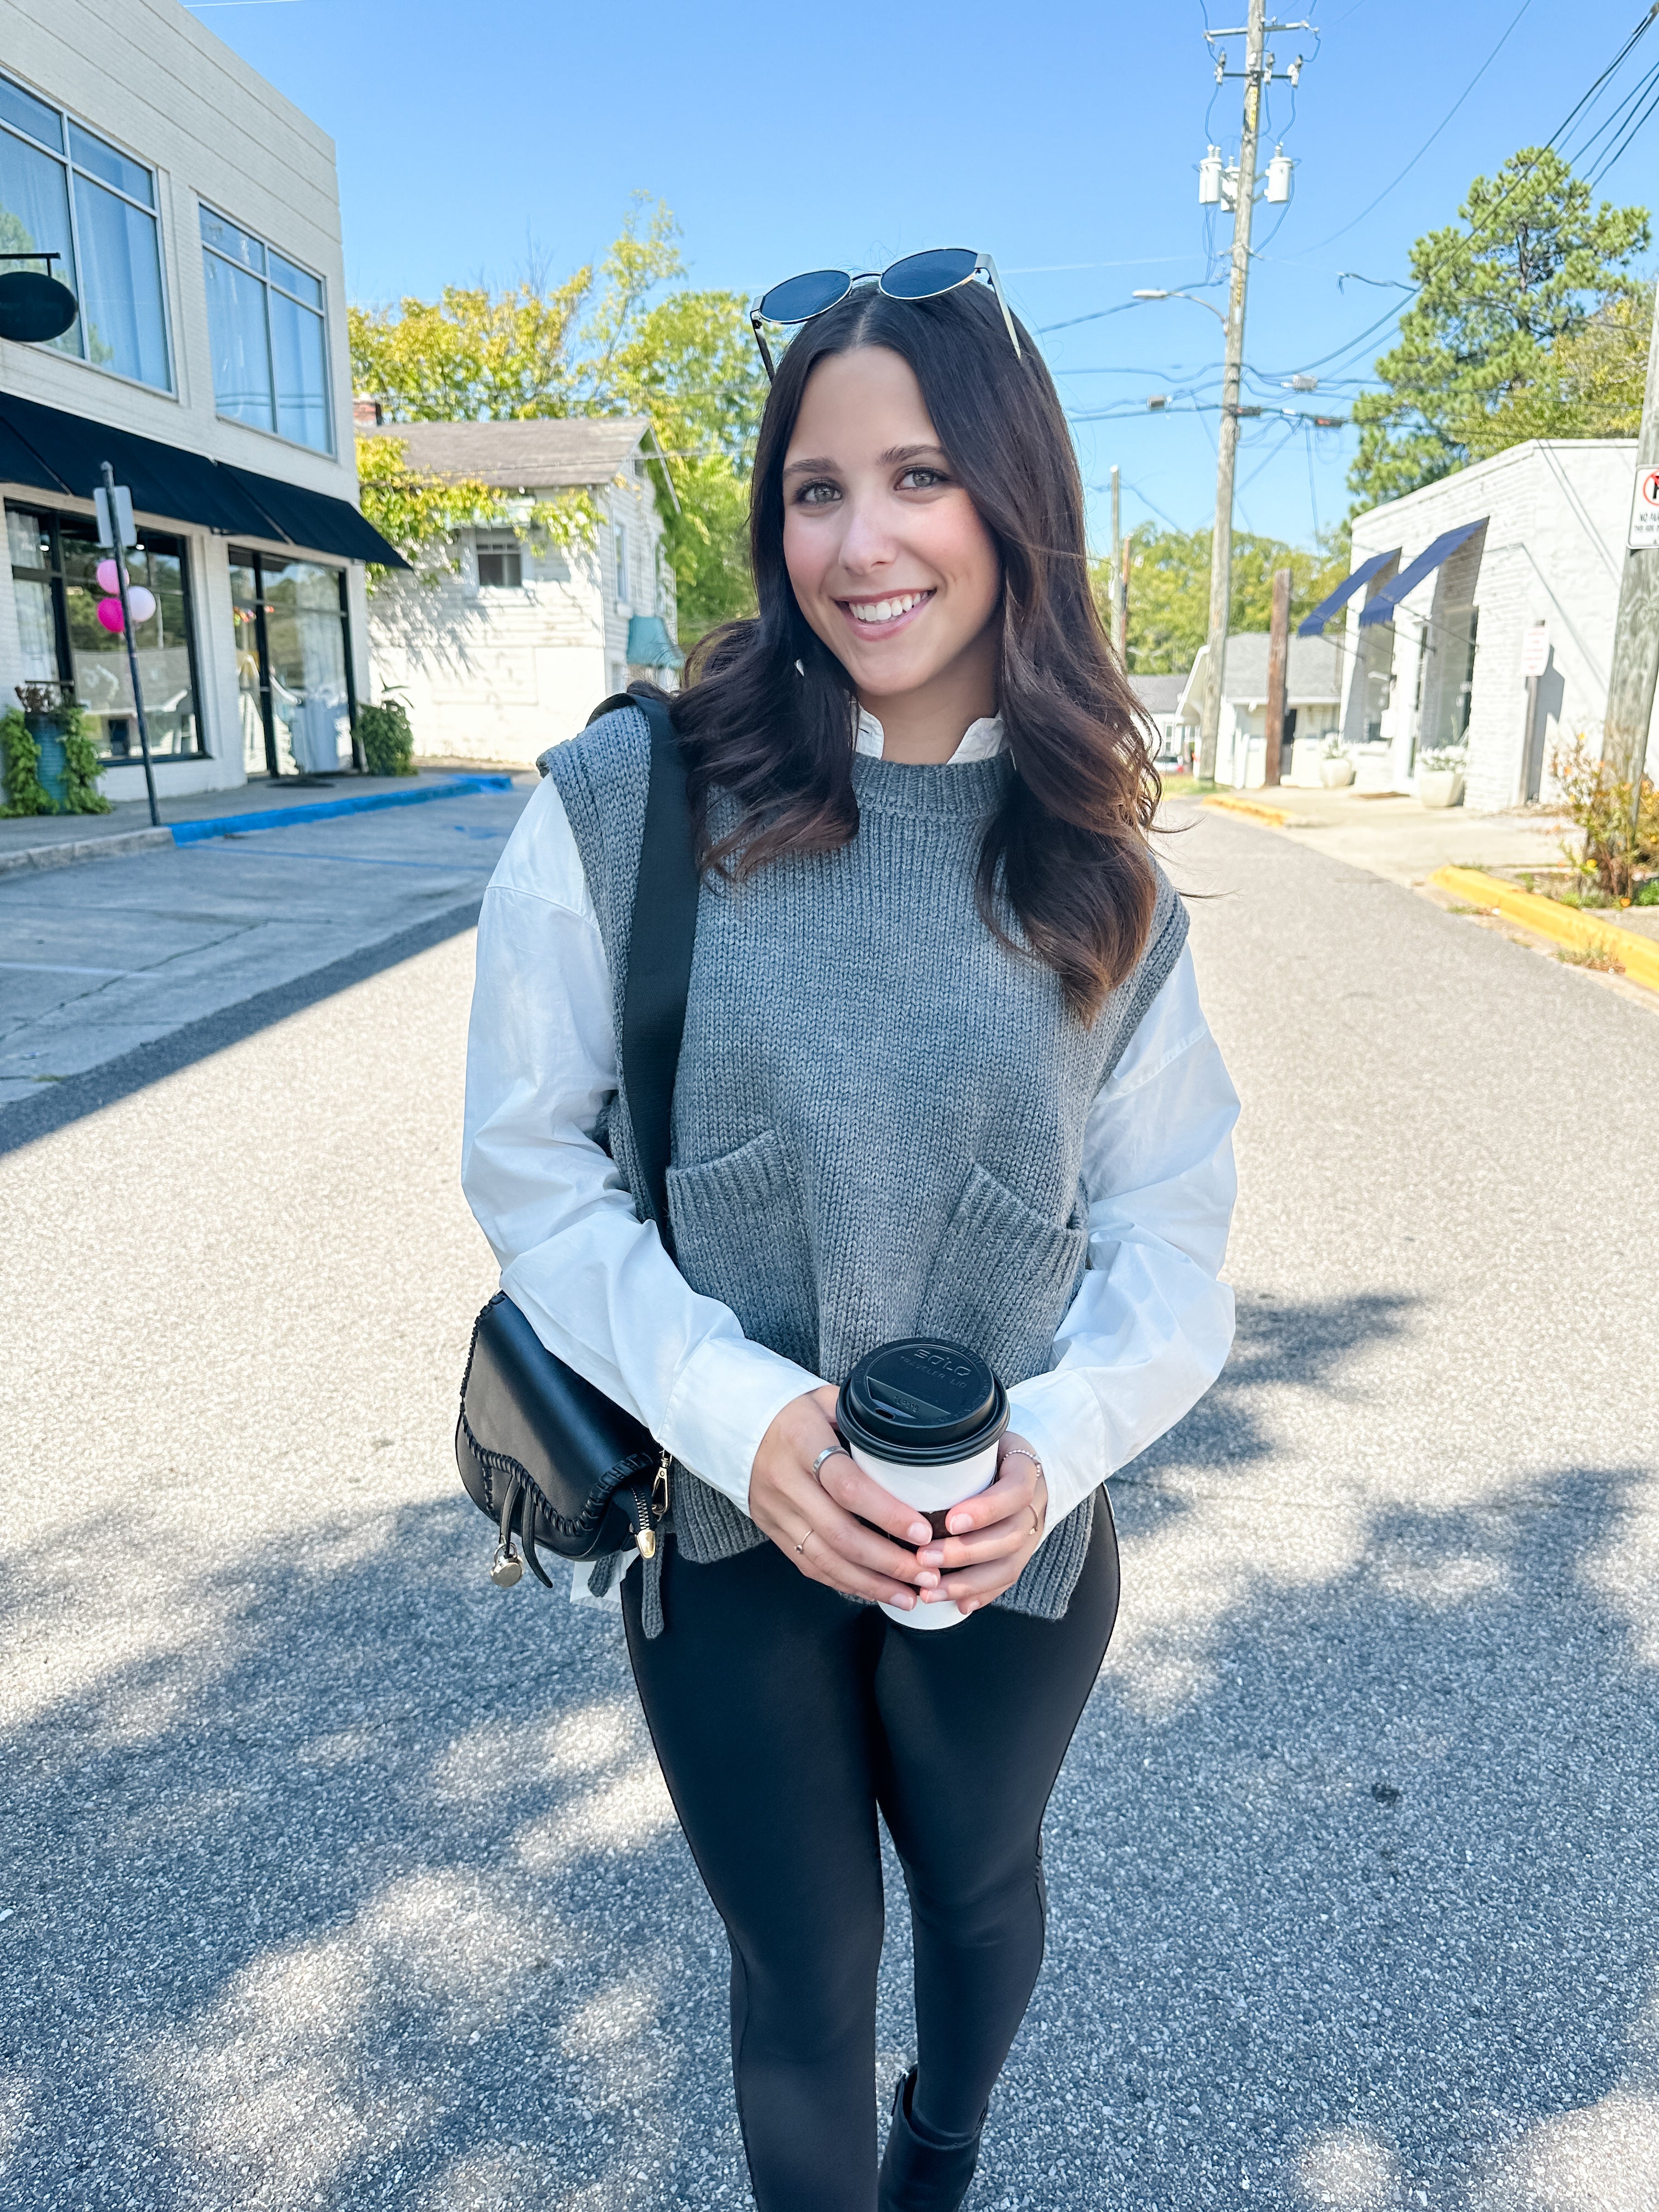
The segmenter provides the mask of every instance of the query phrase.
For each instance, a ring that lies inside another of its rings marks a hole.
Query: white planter
[[[1431,771],[1419,771],[1416,779],[1416,792],[1420,803],[1426,808],[1441,809],[1454,807],[1462,803],[1464,791],[1464,778],[1461,771],[1454,769]]]
[[[1327,759],[1320,761],[1320,781],[1324,787],[1333,789],[1346,787],[1354,782],[1355,770],[1353,762],[1349,758]]]

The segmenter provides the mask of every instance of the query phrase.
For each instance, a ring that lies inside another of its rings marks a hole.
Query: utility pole
[[[1231,598],[1231,538],[1238,414],[1261,105],[1261,64],[1265,41],[1266,0],[1249,0],[1243,116],[1236,193],[1231,272],[1227,319],[1212,559],[1207,654],[1198,774],[1206,780],[1214,778],[1224,690]]]
[[[1132,532],[1122,541],[1116,612],[1115,648],[1120,665],[1127,673],[1127,635],[1133,537]]]
[[[1121,666],[1122,651],[1120,633],[1121,626],[1119,611],[1121,595],[1120,576],[1121,556],[1120,490],[1120,471],[1117,465],[1112,465],[1109,474],[1110,498],[1111,550],[1109,572],[1111,612],[1110,629],[1115,651]]]
[[[1659,303],[1656,300],[1638,442],[1629,532],[1620,592],[1602,748],[1602,759],[1633,787],[1632,839],[1659,670]]]
[[[1283,744],[1286,712],[1290,611],[1293,573],[1289,568],[1276,571],[1273,580],[1267,680],[1264,780],[1268,787],[1278,787],[1282,781]]]

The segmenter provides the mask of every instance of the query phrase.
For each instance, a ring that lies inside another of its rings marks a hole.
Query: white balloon
[[[155,612],[156,602],[153,594],[143,586],[131,586],[128,593],[128,603],[131,617],[136,623],[142,623],[149,620]]]

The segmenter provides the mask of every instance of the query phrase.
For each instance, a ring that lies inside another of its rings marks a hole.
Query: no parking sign
[[[1630,549],[1659,548],[1659,467],[1650,462],[1638,465],[1628,540]]]

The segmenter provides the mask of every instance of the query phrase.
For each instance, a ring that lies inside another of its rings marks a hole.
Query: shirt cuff
[[[1094,1492],[1111,1472],[1104,1419],[1094,1389],[1085,1376],[1055,1371],[1029,1378],[1010,1390],[1011,1428],[1028,1441],[1042,1463],[1049,1499],[1043,1532],[1045,1536]]]
[[[752,1463],[761,1442],[775,1415],[793,1399],[824,1386],[823,1380],[750,1339],[717,1334],[704,1340],[682,1366],[665,1412],[657,1440],[690,1470],[746,1511]]]

